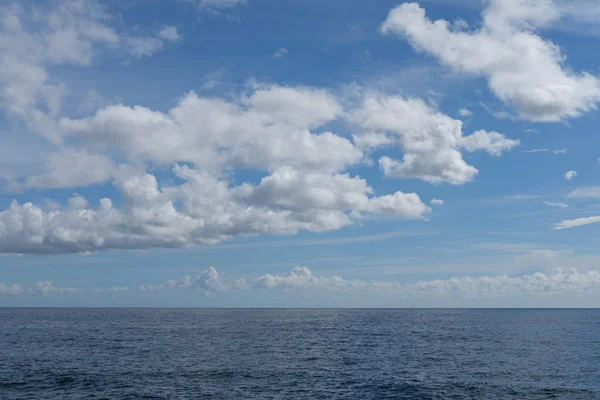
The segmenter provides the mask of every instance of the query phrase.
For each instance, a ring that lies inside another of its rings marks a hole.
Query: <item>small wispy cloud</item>
[[[459,116],[464,117],[468,117],[473,115],[473,112],[465,108],[460,108],[458,112]]]
[[[547,201],[542,204],[544,204],[551,207],[562,208],[568,208],[569,206],[569,205],[563,202],[553,202]]]
[[[550,150],[546,148],[537,148],[539,149],[524,150],[521,152],[526,153],[534,153],[545,152],[549,152]]]
[[[564,175],[565,180],[570,181],[577,176],[577,172],[572,170],[567,172]]]
[[[554,227],[554,230],[570,229],[571,228],[579,227],[600,222],[600,216],[594,216],[590,217],[580,218],[572,220],[566,220],[559,223]]]
[[[595,186],[597,187],[592,187],[582,188],[576,189],[570,192],[568,195],[569,198],[600,198],[600,186]]]
[[[282,58],[289,54],[289,50],[285,48],[279,48],[273,55],[273,57],[278,58]]]

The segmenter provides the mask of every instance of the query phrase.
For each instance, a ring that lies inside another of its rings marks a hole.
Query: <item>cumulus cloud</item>
[[[560,155],[565,154],[569,151],[568,150],[564,148],[562,149],[553,150],[552,153],[555,155]]]
[[[112,176],[116,169],[115,165],[111,159],[102,155],[89,154],[84,151],[66,149],[59,153],[50,154],[47,159],[43,174],[28,177],[24,185],[27,188],[69,188],[80,187],[107,182]]]
[[[412,283],[405,283],[390,281],[347,279],[340,276],[316,276],[309,268],[300,266],[284,274],[268,274],[252,279],[243,278],[232,281],[225,281],[222,274],[212,267],[202,271],[196,276],[187,275],[177,280],[171,280],[159,285],[141,285],[139,291],[157,291],[184,290],[197,291],[205,294],[220,293],[225,296],[229,292],[259,290],[265,291],[276,290],[298,291],[309,290],[321,290],[352,294],[363,294],[402,299],[459,298],[486,298],[528,295],[550,295],[567,292],[586,293],[600,289],[600,271],[579,272],[575,269],[562,270],[558,269],[550,273],[537,273],[513,277],[505,275],[476,277],[457,277]],[[83,293],[82,289],[68,288],[57,288],[50,282],[39,281],[25,292],[19,285],[0,285],[0,294],[25,295],[74,294]],[[123,292],[130,291],[128,287],[112,287],[109,292]],[[548,254],[542,258],[547,261]]]
[[[592,217],[588,217],[571,220],[566,220],[559,223],[554,227],[554,230],[558,230],[567,229],[583,226],[600,222],[600,216],[594,216]]]
[[[63,83],[50,77],[47,67],[64,65],[89,66],[94,58],[96,46],[113,47],[119,45],[120,38],[116,31],[107,24],[110,18],[105,12],[102,6],[92,0],[56,2],[55,7],[47,9],[42,6],[36,13],[16,3],[11,5],[0,7],[0,92],[0,104],[8,116],[21,118],[27,125],[29,129],[51,140],[56,140],[56,130],[53,118],[60,110],[65,88]]]
[[[143,285],[139,288],[142,290],[164,290],[187,289],[197,290],[207,292],[216,292],[224,289],[224,286],[222,282],[222,274],[218,272],[213,266],[203,271],[199,275],[193,276],[187,275],[180,279],[176,280],[170,280],[160,285]]]
[[[289,273],[284,275],[277,275],[267,274],[254,281],[253,288],[265,290],[270,289],[320,289],[350,292],[371,292],[378,295],[392,295],[402,298],[461,297],[469,298],[526,295],[547,295],[565,292],[585,292],[598,289],[600,285],[600,272],[596,271],[581,273],[574,269],[563,271],[559,269],[552,273],[538,273],[516,277],[510,277],[506,275],[478,277],[459,277],[443,280],[423,281],[412,284],[406,284],[397,282],[348,280],[339,276],[326,277],[313,275],[307,267],[297,267]]]
[[[433,183],[448,182],[454,184],[463,184],[472,180],[478,172],[476,168],[466,163],[462,157],[461,148],[469,152],[483,150],[493,155],[498,155],[518,145],[520,141],[509,139],[497,132],[478,131],[468,136],[463,136],[461,121],[453,119],[435,110],[420,99],[369,93],[365,95],[359,107],[348,114],[348,119],[362,130],[363,134],[355,135],[354,140],[364,146],[386,146],[392,137],[404,153],[403,160],[395,160],[387,156],[382,156],[379,160],[379,164],[385,175],[402,178],[417,178]],[[384,136],[372,132],[382,132],[389,136]]]
[[[0,283],[0,295],[17,295],[22,293],[23,292],[20,286],[21,285],[15,284],[9,285]]]
[[[405,153],[401,162],[382,155],[378,163],[387,176],[417,178],[434,183],[449,182],[457,185],[472,180],[478,170],[464,161],[461,151],[483,150],[496,157],[519,143],[496,132],[477,131],[467,137],[462,134],[462,122],[442,114],[420,100],[368,93],[359,102],[343,105],[330,91],[320,88],[279,86],[254,83],[248,90],[229,100],[187,93],[166,113],[141,106],[107,105],[86,118],[61,118],[57,124],[62,150],[49,156],[43,173],[29,177],[21,185],[26,188],[72,188],[111,182],[122,198],[117,209],[109,198],[102,199],[99,205],[52,207],[15,203],[0,213],[0,252],[45,254],[159,247],[176,247],[217,242],[240,235],[271,234],[293,234],[302,230],[317,232],[339,229],[371,214],[383,214],[406,219],[424,219],[431,211],[415,193],[398,192],[376,195],[365,179],[349,174],[347,170],[363,161],[370,151],[398,145]],[[322,128],[329,122],[345,120],[360,130],[350,140]],[[159,183],[155,176],[145,172],[145,165],[170,171],[176,180]],[[254,170],[261,176],[257,183],[237,179],[237,169]]]
[[[435,199],[435,198],[431,200],[430,204],[433,205],[440,205],[438,206],[444,205],[444,201],[440,199]]]
[[[29,288],[28,294],[32,295],[36,295],[59,294],[67,294],[82,293],[83,291],[82,289],[70,288],[55,287],[52,282],[48,281],[39,281]]]
[[[178,31],[177,27],[173,26],[165,26],[159,31],[158,35],[161,39],[173,42],[181,40],[184,37]]]
[[[540,37],[535,31],[553,23],[561,17],[561,10],[551,0],[491,0],[483,12],[483,22],[480,28],[474,30],[442,20],[433,21],[426,17],[426,11],[416,3],[404,3],[391,10],[380,30],[386,34],[395,34],[408,40],[415,50],[428,53],[436,57],[444,64],[456,71],[486,78],[490,89],[498,98],[513,107],[521,118],[533,121],[550,122],[576,117],[595,108],[600,98],[600,80],[595,76],[585,72],[581,73],[572,72],[565,64],[566,59],[557,45]]]
[[[564,174],[564,176],[565,180],[569,181],[573,179],[573,178],[577,176],[577,172],[575,171],[568,171],[568,172]]]
[[[264,234],[294,234],[303,230],[318,232],[338,229],[377,213],[405,219],[425,219],[431,210],[414,192],[375,193],[366,180],[347,171],[368,159],[372,151],[398,146],[406,153],[401,161],[382,156],[378,163],[386,175],[460,184],[472,180],[478,170],[464,161],[461,152],[483,150],[495,156],[519,144],[495,132],[478,131],[463,137],[461,122],[446,116],[421,100],[365,92],[358,101],[341,98],[328,89],[300,86],[290,87],[251,81],[245,91],[224,98],[203,97],[193,92],[185,93],[169,111],[158,111],[141,105],[107,104],[101,99],[88,109],[94,114],[81,118],[59,116],[64,85],[50,77],[48,67],[66,65],[89,66],[100,46],[132,50],[139,57],[149,55],[166,43],[182,39],[175,26],[166,26],[150,37],[131,37],[117,33],[110,25],[111,16],[94,0],[78,0],[74,2],[59,2],[33,22],[20,5],[1,8],[0,31],[0,98],[7,114],[24,120],[31,130],[52,142],[52,153],[47,153],[41,171],[24,177],[0,171],[0,175],[15,189],[76,189],[91,185],[112,184],[116,198],[103,198],[90,204],[84,197],[74,196],[66,204],[52,203],[40,204],[12,202],[0,215],[0,253],[50,254],[211,244],[237,236]],[[338,122],[358,127],[351,139],[328,130]],[[203,1],[199,7],[227,8],[244,2]],[[248,182],[240,171],[252,171],[253,179]]]

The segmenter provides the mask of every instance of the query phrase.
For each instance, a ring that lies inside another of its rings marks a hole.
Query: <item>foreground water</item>
[[[200,399],[570,399],[600,399],[600,311],[592,310],[255,310],[177,309],[0,309],[0,399]]]

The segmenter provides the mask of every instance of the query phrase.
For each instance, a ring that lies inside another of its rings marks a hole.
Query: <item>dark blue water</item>
[[[0,309],[0,399],[312,399],[600,399],[600,311],[592,310],[224,310],[202,309]]]

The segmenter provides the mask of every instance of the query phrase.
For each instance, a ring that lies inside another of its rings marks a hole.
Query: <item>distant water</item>
[[[161,309],[0,309],[0,399],[347,399],[600,399],[600,310],[271,310]]]

